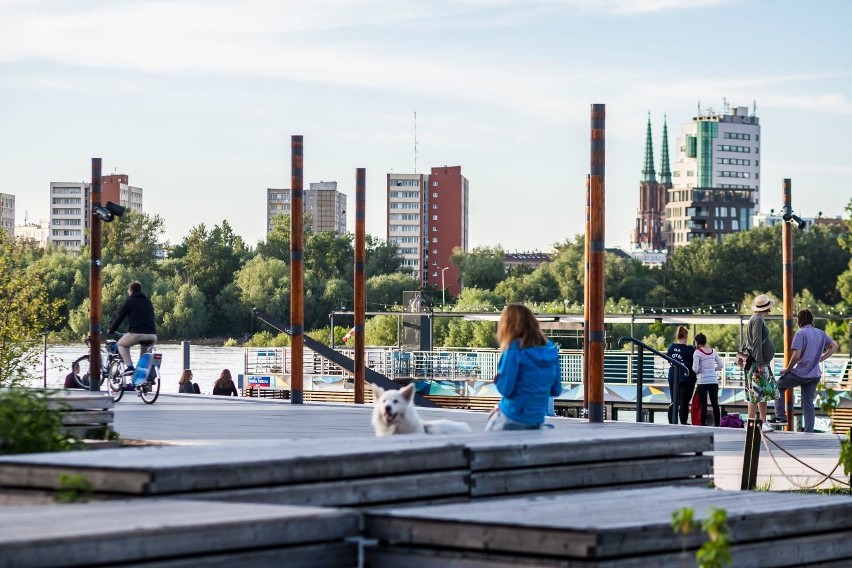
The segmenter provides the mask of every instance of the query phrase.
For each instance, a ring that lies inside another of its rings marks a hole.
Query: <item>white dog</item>
[[[413,403],[414,391],[414,385],[410,384],[398,390],[385,390],[373,384],[374,406],[372,423],[377,436],[420,433],[433,434],[447,434],[471,432],[470,426],[463,422],[447,420],[435,420],[427,421],[421,420]]]

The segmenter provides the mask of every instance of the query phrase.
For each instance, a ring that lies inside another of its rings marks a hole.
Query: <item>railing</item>
[[[642,402],[643,398],[642,393],[643,384],[644,350],[646,349],[655,355],[661,358],[680,369],[681,376],[688,375],[689,371],[684,363],[676,360],[667,355],[649,346],[643,342],[633,337],[627,337],[619,338],[618,345],[622,348],[628,341],[638,346],[638,363],[636,407],[636,422],[643,422],[642,409]],[[671,394],[672,406],[672,414],[670,419],[673,423],[677,423],[679,400],[678,392],[679,386],[679,380],[672,381],[673,391]]]
[[[496,373],[499,351],[495,349],[420,351],[407,351],[393,347],[365,349],[365,362],[368,367],[396,381],[426,379],[450,382],[480,381],[489,383]],[[654,354],[660,352],[644,344],[640,352],[618,351],[606,351],[604,361],[605,384],[617,386],[667,386],[667,376],[670,365],[663,353],[661,358]],[[291,371],[290,348],[245,348],[245,373],[251,375],[274,374],[289,375]],[[351,374],[305,347],[303,361],[303,373],[307,376],[351,378]],[[582,383],[583,355],[581,351],[560,351],[561,380],[565,385]],[[743,373],[735,364],[735,353],[720,353],[725,366],[720,373],[720,389],[743,389]],[[838,384],[849,372],[850,360],[847,355],[836,355],[822,364],[824,380],[830,385]],[[783,355],[779,353],[773,361],[773,369],[777,377],[783,365]],[[342,354],[352,358],[353,349],[337,349]]]

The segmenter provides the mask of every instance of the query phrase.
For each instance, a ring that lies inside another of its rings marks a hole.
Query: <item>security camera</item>
[[[111,222],[116,217],[121,217],[127,208],[125,207],[114,203],[109,200],[105,206],[97,206],[93,207],[93,214],[104,222]]]

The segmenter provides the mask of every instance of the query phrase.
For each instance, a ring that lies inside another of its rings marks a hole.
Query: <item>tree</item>
[[[327,279],[345,277],[351,277],[353,269],[354,250],[352,244],[352,235],[340,236],[332,231],[308,234],[306,238],[304,267],[306,272],[310,271],[317,277],[321,279]]]
[[[226,284],[233,280],[235,273],[250,254],[241,237],[235,234],[226,219],[221,224],[208,231],[204,224],[192,228],[181,244],[173,250],[174,256],[182,260],[187,273],[185,277],[200,288],[208,301],[213,300]]]
[[[419,289],[419,282],[409,275],[399,272],[391,274],[385,274],[374,276],[370,276],[365,282],[367,305],[373,309],[387,310],[389,307],[401,305],[404,291]]]
[[[470,287],[493,290],[497,284],[506,278],[506,273],[504,259],[504,251],[499,246],[495,247],[477,247],[468,253],[457,247],[453,251],[450,260],[459,269],[461,281],[465,288]]]
[[[153,270],[158,260],[157,254],[164,231],[164,220],[158,215],[151,215],[139,212],[127,211],[123,216],[110,223],[102,223],[102,261],[106,264],[116,263],[140,270]]]
[[[257,256],[246,263],[236,274],[235,282],[240,291],[240,301],[247,314],[254,307],[260,308],[275,318],[289,323],[290,301],[290,289],[289,268],[282,260]]]
[[[370,235],[366,235],[365,240],[366,267],[365,272],[368,278],[381,275],[389,275],[399,273],[402,267],[402,263],[403,259],[399,252],[399,248],[397,244],[374,237]]]
[[[847,304],[852,304],[852,260],[849,260],[848,267],[838,278],[836,288],[842,299]],[[847,227],[847,233],[840,237],[839,241],[843,249],[852,253],[852,198],[846,206],[848,217],[845,222]]]
[[[26,381],[31,368],[37,364],[41,341],[40,334],[47,332],[58,318],[62,301],[50,299],[44,284],[35,271],[27,270],[27,261],[31,261],[35,256],[27,244],[18,244],[4,234],[0,238],[0,386],[12,386]]]
[[[398,318],[395,316],[375,316],[366,320],[365,325],[365,344],[373,346],[394,346],[398,344]]]
[[[562,298],[573,304],[584,302],[585,259],[584,235],[577,235],[573,242],[567,240],[563,243],[555,245],[556,253],[553,260],[549,265],[549,269],[557,282]]]
[[[158,333],[165,337],[188,339],[203,336],[207,328],[209,316],[208,306],[200,289],[195,285],[178,281],[173,289],[164,294],[157,295],[152,300],[158,319],[157,327]]]

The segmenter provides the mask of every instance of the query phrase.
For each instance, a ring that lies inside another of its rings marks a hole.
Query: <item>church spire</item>
[[[656,177],[654,167],[652,135],[650,113],[649,111],[648,118],[646,140],[645,155],[644,168],[642,172],[642,182],[656,182]]]
[[[661,175],[660,183],[670,186],[672,185],[672,175],[670,169],[669,148],[667,126],[666,116],[664,115],[663,135],[662,142]]]

